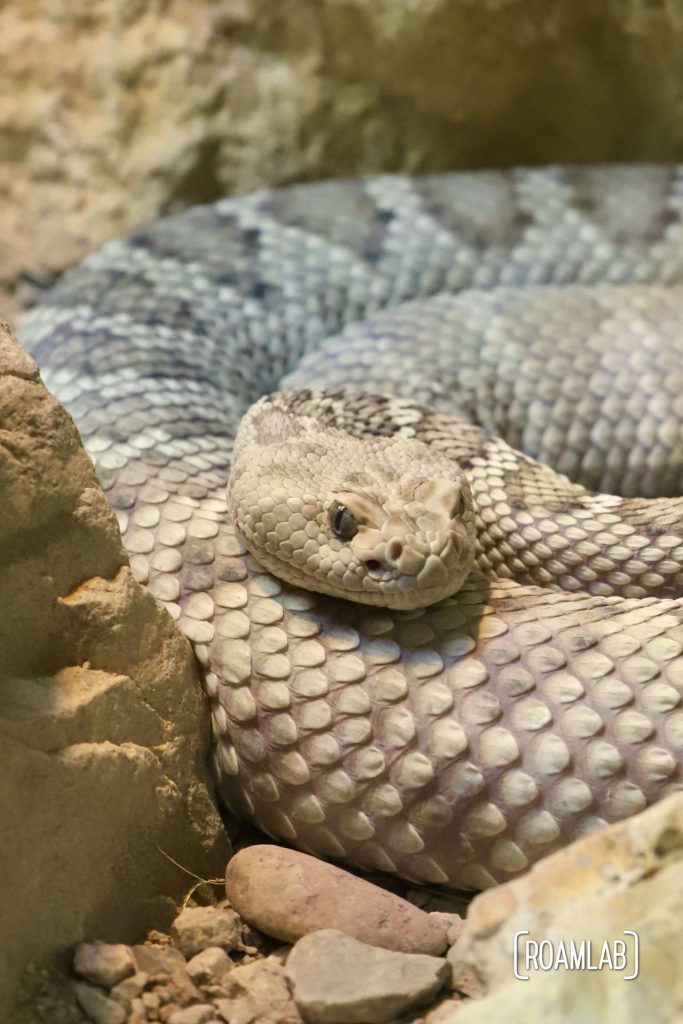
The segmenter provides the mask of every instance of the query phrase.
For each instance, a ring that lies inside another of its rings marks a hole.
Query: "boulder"
[[[449,954],[456,989],[463,978],[482,998],[445,1016],[440,1024],[483,1024],[490,1021],[505,1024],[523,1020],[529,1024],[562,1024],[569,1020],[613,1020],[662,1024],[676,1019],[683,1001],[683,793],[676,793],[636,816],[582,839],[545,859],[520,878],[479,895],[472,904],[460,937]],[[513,975],[515,945],[518,950],[518,972],[529,980],[519,980]],[[623,963],[614,942],[625,942]],[[561,961],[563,948],[571,965],[569,970]],[[637,970],[637,978],[623,979]]]
[[[128,942],[169,923],[191,882],[188,872],[208,878],[222,871],[229,852],[208,772],[209,719],[192,652],[168,614],[133,580],[113,516],[69,416],[42,385],[36,366],[2,324],[0,331],[0,549],[2,556],[0,579],[0,838],[5,896],[0,903],[0,1019],[7,1019],[21,968],[29,961],[66,966],[67,952],[82,941]]]

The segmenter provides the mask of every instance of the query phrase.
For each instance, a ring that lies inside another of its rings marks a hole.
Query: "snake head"
[[[289,583],[339,598],[398,609],[417,608],[433,603],[459,590],[473,565],[475,546],[475,515],[469,486],[462,469],[421,442],[400,436],[358,438],[305,417],[292,415],[258,402],[242,423],[237,438],[228,495],[228,508],[252,555],[273,573]]]

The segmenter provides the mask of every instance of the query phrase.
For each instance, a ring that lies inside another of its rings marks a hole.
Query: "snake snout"
[[[376,577],[391,576],[397,576],[416,577],[422,569],[429,554],[429,549],[422,550],[397,537],[393,537],[376,545],[373,549],[368,551],[360,556],[370,574]]]
[[[387,544],[386,549],[387,559],[395,564],[399,560],[403,551],[403,545],[401,541],[397,539],[393,539]]]

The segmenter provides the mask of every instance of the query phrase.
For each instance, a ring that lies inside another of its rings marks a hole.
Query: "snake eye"
[[[347,541],[352,539],[358,531],[358,523],[354,516],[346,506],[335,500],[331,504],[328,511],[328,516],[331,529],[335,536],[342,540]]]

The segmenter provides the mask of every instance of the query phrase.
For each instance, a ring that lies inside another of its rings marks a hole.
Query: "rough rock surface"
[[[265,844],[248,847],[238,852],[229,862],[226,874],[226,892],[230,902],[246,921],[266,934],[290,943],[317,929],[334,929],[368,944],[396,951],[437,955],[444,952],[447,945],[446,928],[442,922],[395,895],[342,869],[300,852]]]
[[[74,968],[77,974],[96,985],[112,988],[118,983],[134,973],[135,967],[133,956],[129,948],[122,944],[110,944],[97,941],[83,943],[77,948],[74,957]]]
[[[226,999],[216,999],[215,1004],[220,1016],[231,1024],[250,1024],[254,1022],[261,1024],[301,1024],[301,1017],[292,998],[285,971],[281,964],[271,957],[235,968],[225,979]]]
[[[225,916],[225,902],[213,903],[216,893],[207,885],[194,894],[209,903],[193,903],[179,914],[169,935],[153,929],[144,944],[118,949],[116,959],[119,965],[134,966],[136,972],[111,986],[104,980],[99,985],[55,971],[31,974],[30,983],[39,996],[32,1001],[31,1012],[12,1019],[12,1024],[83,1024],[86,1019],[94,1024],[144,1024],[149,1021],[176,1024],[302,1024],[302,1016],[294,1001],[285,963],[292,951],[290,946],[274,947],[273,941],[252,930],[241,920],[242,932],[250,940],[227,953],[220,947],[208,947],[188,961],[172,943],[179,932],[178,921],[189,910],[201,910],[206,933],[217,933]],[[417,995],[420,974],[425,981],[449,974],[444,959],[393,953],[347,940],[364,953],[360,989],[350,980],[348,956],[334,957],[326,964],[326,978],[333,992],[354,987],[354,997],[348,999],[339,1021],[345,1020],[344,1009],[356,1017],[361,1008],[363,1024],[385,1015],[385,1001],[381,998],[379,1008],[369,999],[384,982],[393,988],[388,1005],[393,1010],[398,992],[400,1005],[410,1002],[410,990],[420,1003],[401,1017],[402,1024],[441,1024],[440,1016],[461,1003],[461,997],[451,992],[447,985],[439,985],[426,1010]],[[111,949],[94,942],[77,948],[73,966],[96,967],[92,975],[104,979],[101,969],[104,962],[111,963]],[[407,977],[395,983],[392,972],[407,965]],[[332,935],[343,944],[348,938],[335,932],[321,932],[317,935]],[[375,980],[368,983],[367,961],[375,963],[369,972]],[[312,973],[317,974],[317,958]]]
[[[210,947],[219,946],[227,952],[243,948],[242,937],[242,922],[236,912],[227,906],[215,907],[198,907],[184,908],[174,922],[171,933],[175,944],[186,958],[191,958]]]
[[[501,1024],[523,1020],[532,1024],[552,1024],[566,1021],[566,1007],[572,1007],[572,1020],[614,1020],[665,1024],[678,1020],[683,1001],[683,974],[680,963],[683,946],[683,794],[675,794],[640,814],[578,842],[542,861],[522,877],[475,898],[461,936],[451,952],[455,981],[468,972],[478,980],[482,993],[492,993],[445,1017],[442,1024],[478,1024],[495,1020]],[[534,941],[550,940],[556,949],[560,940],[592,940],[592,960],[597,963],[605,940],[623,939],[627,928],[639,935],[639,976],[628,983],[622,978],[634,968],[633,939],[627,936],[628,967],[624,970],[570,970],[530,971],[530,980],[524,983],[512,978],[514,933],[525,929]]]
[[[649,0],[556,0],[460,0],[285,0],[277,4],[264,0],[171,0],[162,4],[115,0],[46,4],[15,0],[0,8],[0,232],[4,245],[0,285],[16,311],[45,280],[99,244],[169,210],[267,184],[390,169],[424,170],[543,162],[632,159],[679,160],[683,151],[683,122],[680,117],[683,26],[680,5]]]
[[[81,982],[74,985],[77,1000],[87,1017],[96,1024],[126,1024],[126,1012],[120,1004],[107,996],[102,990],[90,984]]]
[[[420,954],[397,953],[362,943],[340,932],[328,929],[313,932],[298,941],[287,959],[286,972],[292,986],[294,1000],[305,1019],[313,1024],[378,1024],[430,1001],[444,984],[449,968],[444,959]]]
[[[221,979],[233,966],[224,948],[217,946],[207,946],[192,957],[187,964],[187,971],[191,978],[197,983],[205,982],[213,978]]]
[[[128,940],[169,921],[187,887],[187,875],[167,858],[206,878],[216,874],[227,858],[227,841],[214,805],[206,761],[208,718],[189,646],[165,611],[132,579],[113,517],[71,419],[41,384],[37,369],[3,325],[0,329],[0,552],[0,734],[0,849],[13,851],[4,862],[3,888],[7,894],[22,893],[22,900],[0,900],[0,1019],[12,1019],[9,1008],[20,969],[31,959],[42,962],[85,939]]]

